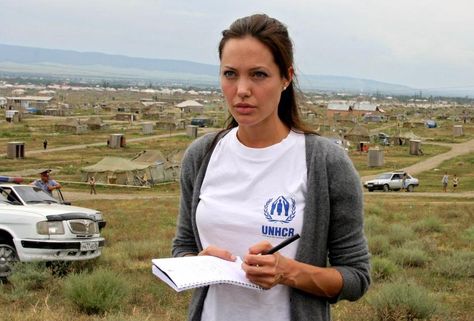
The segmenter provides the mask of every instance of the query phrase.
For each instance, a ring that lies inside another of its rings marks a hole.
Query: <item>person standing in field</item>
[[[96,189],[96,181],[94,176],[90,176],[88,181],[90,186],[90,194],[97,194]]]
[[[449,181],[449,177],[447,172],[446,171],[443,177],[442,178],[442,182],[441,180],[442,184],[443,192],[447,192],[447,188]]]
[[[237,19],[228,29],[223,31],[218,51],[220,60],[220,84],[230,116],[225,130],[204,135],[193,142],[187,149],[182,162],[180,184],[181,192],[179,216],[172,251],[173,256],[211,255],[233,262],[239,255],[243,260],[242,268],[248,280],[268,290],[258,291],[237,286],[219,284],[195,289],[189,309],[188,320],[198,321],[251,321],[270,320],[275,321],[330,320],[330,304],[344,299],[354,301],[363,296],[370,284],[369,252],[363,230],[363,195],[359,176],[347,154],[331,141],[316,134],[302,123],[299,113],[292,44],[286,25],[262,13]],[[265,255],[271,246],[299,233],[302,237],[274,254]]]
[[[459,183],[459,179],[455,173],[453,176],[452,182],[453,184],[453,191],[454,193],[457,189]]]
[[[43,147],[45,151],[47,148],[48,142],[46,138],[43,142]]]

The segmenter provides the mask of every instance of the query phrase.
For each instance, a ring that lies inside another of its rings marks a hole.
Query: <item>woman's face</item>
[[[278,106],[283,88],[288,86],[289,81],[281,76],[279,69],[275,62],[271,51],[263,44],[255,38],[248,36],[249,37],[228,40],[223,48],[221,56],[220,77],[221,87],[228,107],[230,112],[240,127],[253,127],[272,126],[276,123],[281,122],[278,116]]]

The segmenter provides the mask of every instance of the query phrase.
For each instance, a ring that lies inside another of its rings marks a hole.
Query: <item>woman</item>
[[[369,255],[363,232],[363,206],[360,180],[350,160],[338,146],[314,134],[303,126],[299,118],[295,92],[292,44],[285,26],[277,20],[262,14],[237,19],[223,34],[219,47],[221,88],[231,116],[227,131],[205,135],[191,144],[184,157],[181,172],[181,201],[177,232],[173,242],[173,256],[200,255],[213,255],[230,261],[241,255],[244,261],[242,267],[249,280],[269,290],[257,291],[236,286],[216,285],[195,290],[189,311],[189,320],[330,320],[329,303],[343,299],[356,300],[364,294],[369,285]],[[301,235],[300,239],[272,255],[260,255],[282,240],[297,233]],[[328,258],[332,267],[327,267]]]

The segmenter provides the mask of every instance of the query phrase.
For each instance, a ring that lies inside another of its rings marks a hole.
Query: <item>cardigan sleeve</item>
[[[196,170],[193,165],[193,153],[188,149],[183,158],[180,174],[180,202],[176,233],[172,243],[172,255],[175,257],[183,256],[187,254],[194,254],[198,253],[198,250],[192,225],[192,219],[191,215],[192,211],[192,203],[194,180]]]
[[[197,241],[198,237],[193,218],[198,195],[194,188],[200,188],[198,177],[199,172],[202,166],[203,161],[209,148],[209,143],[215,135],[211,134],[207,134],[196,140],[189,146],[184,155],[181,167],[180,178],[180,189],[181,193],[178,220],[176,233],[172,243],[172,255],[175,257],[190,254],[198,254],[199,248]]]
[[[330,265],[341,273],[343,280],[343,288],[337,297],[332,299],[331,303],[344,299],[354,301],[360,298],[367,290],[370,284],[370,270],[368,246],[363,231],[363,196],[360,178],[348,156],[340,148],[334,149],[327,154],[328,159],[327,166],[330,201],[330,216],[328,236],[328,255]]]

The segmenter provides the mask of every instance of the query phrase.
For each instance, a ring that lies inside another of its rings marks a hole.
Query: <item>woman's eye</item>
[[[253,77],[257,78],[258,79],[262,79],[267,77],[267,74],[264,72],[260,71],[256,71],[255,73],[254,71]]]
[[[230,70],[227,70],[223,72],[223,76],[227,78],[232,78],[236,76],[236,73],[235,72]]]

